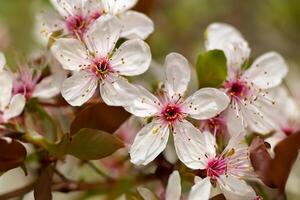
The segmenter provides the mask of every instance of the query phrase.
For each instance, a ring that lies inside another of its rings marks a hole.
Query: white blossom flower
[[[150,65],[151,61],[151,54],[149,46],[141,40],[137,39],[129,40],[123,43],[119,48],[115,50],[115,46],[121,34],[121,26],[119,22],[115,17],[107,15],[103,17],[88,30],[83,39],[85,43],[83,43],[78,40],[71,38],[62,38],[57,40],[52,47],[52,51],[54,55],[59,61],[65,69],[70,70],[75,72],[72,76],[64,81],[62,88],[62,95],[72,106],[79,106],[86,102],[93,96],[98,85],[100,84],[100,90],[101,96],[104,102],[109,105],[123,105],[130,100],[130,94],[129,89],[132,87],[127,80],[119,75],[130,76],[134,76],[144,73]]]
[[[13,79],[10,73],[5,70],[5,66],[6,62],[4,55],[0,51],[0,124],[6,122],[10,119],[16,117],[22,113],[26,102],[24,96],[20,94],[13,94]]]
[[[203,179],[197,178],[194,186],[193,186],[189,195],[189,199],[194,200],[199,199],[204,200],[208,200],[211,195],[212,190],[218,188],[228,200],[254,200],[259,198],[253,189],[243,180],[256,178],[255,174],[250,161],[248,147],[244,142],[242,134],[231,138],[227,146],[221,154],[217,154],[216,149],[216,139],[210,132],[205,132],[201,135],[201,139],[205,141],[204,151],[200,154],[197,160],[201,165],[200,169],[205,169],[206,175],[207,177]]]
[[[146,39],[154,30],[152,21],[148,17],[141,13],[129,10],[137,4],[137,0],[51,0],[51,2],[55,8],[59,13],[59,15],[51,11],[45,11],[38,15],[37,16],[37,30],[48,40],[52,33],[62,30],[64,35],[70,35],[81,39],[90,26],[99,18],[108,14],[114,15],[118,17],[124,29],[121,36],[130,39]]]
[[[277,87],[277,88],[270,90],[269,93],[275,100],[276,98],[276,102],[275,107],[277,108],[273,110],[273,115],[275,122],[276,120],[277,128],[274,134],[270,137],[265,140],[271,145],[271,149],[275,149],[273,148],[282,140],[291,135],[300,131],[300,110],[294,99],[288,94],[288,92],[285,87]]]
[[[49,99],[59,94],[61,86],[63,73],[59,71],[43,78],[41,70],[36,70],[30,67],[26,64],[18,64],[17,74],[12,72],[5,66],[6,62],[3,54],[0,54],[0,78],[0,83],[1,87],[0,96],[1,105],[0,107],[2,112],[5,113],[4,110],[14,113],[12,114],[7,114],[7,117],[4,113],[4,120],[8,121],[7,120],[18,115],[22,112],[25,105],[26,101],[32,98]]]
[[[282,57],[278,53],[270,52],[264,54],[255,60],[248,69],[244,70],[242,69],[242,65],[246,62],[250,55],[250,51],[248,44],[239,32],[233,27],[229,25],[220,23],[214,23],[209,26],[206,32],[207,36],[206,47],[207,50],[218,49],[223,50],[227,59],[228,76],[224,84],[224,88],[226,92],[231,99],[230,105],[226,111],[227,119],[228,132],[234,135],[238,134],[243,131],[244,128],[248,128],[253,131],[264,134],[268,133],[273,130],[276,126],[273,119],[272,112],[274,101],[268,97],[267,90],[275,87],[281,84],[282,80],[286,75],[288,71],[287,65]]]
[[[169,132],[173,132],[174,141],[176,152],[180,160],[188,166],[194,168],[198,168],[198,162],[193,161],[197,156],[198,152],[203,148],[199,136],[201,132],[185,119],[188,116],[197,120],[211,118],[223,111],[228,105],[229,99],[225,93],[213,88],[204,88],[196,92],[185,100],[183,98],[190,80],[190,69],[188,61],[182,56],[176,53],[171,53],[166,58],[165,64],[166,70],[166,78],[164,84],[164,89],[163,93],[159,98],[153,95],[145,89],[139,86],[136,87],[136,96],[130,104],[125,109],[134,115],[140,117],[145,117],[152,118],[152,121],[143,128],[137,135],[130,149],[131,162],[137,165],[146,165],[158,156],[165,148],[167,144],[169,136]]]

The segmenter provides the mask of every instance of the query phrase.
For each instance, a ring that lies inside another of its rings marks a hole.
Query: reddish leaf
[[[40,175],[40,176],[35,184],[34,189],[34,196],[35,200],[52,200],[51,186],[52,184],[52,171],[50,167],[46,167],[48,168],[44,169]]]
[[[283,192],[285,188],[286,183],[292,167],[298,155],[298,154],[300,147],[300,132],[297,133],[292,135],[288,137],[279,143],[275,146],[275,157],[272,163],[271,173],[273,182],[277,187],[281,191]]]
[[[211,200],[226,200],[225,196],[222,194],[220,194],[213,197],[209,199]]]
[[[146,14],[148,14],[151,10],[153,7],[155,3],[155,0],[149,0],[145,1],[139,1],[135,8],[137,10]]]
[[[76,117],[73,121],[71,125],[71,129],[70,131],[71,135],[77,133],[80,129],[85,128],[96,129],[110,133],[114,133],[125,121],[129,118],[130,114],[120,107],[114,107],[108,106],[102,103],[90,106],[78,113]]]
[[[22,144],[15,140],[7,138],[8,139],[0,138],[0,172],[3,172],[17,167],[21,165],[25,159],[26,157],[26,150],[24,146]]]
[[[265,184],[271,187],[275,187],[274,186],[272,183],[271,177],[269,176],[269,172],[272,160],[272,159],[262,138],[257,137],[253,139],[251,144],[250,147],[250,157],[252,164],[252,165],[256,172],[260,177]]]
[[[292,167],[298,155],[300,147],[300,132],[288,137],[276,145],[274,150],[275,154],[274,160],[271,158],[265,145],[264,144],[263,140],[259,138],[255,138],[250,146],[250,156],[252,164],[254,168],[265,184],[273,188],[277,188],[283,193],[285,189],[286,182],[289,176]]]

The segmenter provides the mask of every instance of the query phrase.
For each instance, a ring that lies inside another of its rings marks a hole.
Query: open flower
[[[27,64],[18,64],[17,72],[15,73],[11,72],[5,65],[5,59],[4,55],[0,62],[3,63],[0,73],[3,78],[1,83],[3,98],[7,98],[4,104],[8,104],[9,95],[22,95],[26,101],[32,98],[49,99],[59,94],[61,88],[61,84],[64,77],[64,73],[57,69],[54,69],[54,65],[50,70],[54,73],[46,77],[42,76],[42,69],[36,69],[31,67]]]
[[[79,106],[86,102],[93,96],[98,85],[100,84],[100,92],[103,100],[106,104],[116,106],[126,104],[130,99],[130,93],[129,89],[133,86],[124,78],[119,75],[130,76],[134,76],[144,73],[150,65],[151,59],[151,54],[149,46],[141,40],[137,39],[129,40],[123,43],[119,48],[115,50],[115,46],[121,34],[121,26],[119,22],[115,17],[107,15],[103,17],[88,30],[83,39],[84,43],[72,38],[62,38],[57,40],[52,47],[52,51],[54,55],[59,61],[65,69],[75,71],[72,76],[64,81],[62,88],[62,95],[72,106]]]
[[[195,119],[208,119],[215,116],[224,110],[228,106],[229,100],[225,93],[213,88],[203,88],[184,100],[183,96],[187,89],[188,84],[190,80],[190,67],[188,62],[182,55],[175,53],[171,53],[166,58],[165,64],[166,70],[166,79],[164,83],[164,87],[163,94],[158,97],[153,95],[145,89],[139,86],[136,87],[136,96],[130,104],[125,108],[131,113],[136,116],[152,118],[152,121],[143,128],[137,135],[130,149],[131,160],[134,164],[141,165],[146,165],[158,156],[165,148],[167,144],[169,136],[169,132],[173,133],[176,152],[180,160],[193,169],[199,165],[193,161],[197,157],[198,153],[202,148],[203,141],[200,140],[200,131],[189,122],[186,119],[188,116]]]
[[[250,161],[248,147],[245,143],[241,134],[237,136],[231,138],[228,145],[221,154],[216,154],[216,141],[212,134],[208,132],[204,132],[201,137],[205,142],[204,151],[199,155],[198,162],[201,163],[201,167],[198,169],[204,169],[206,173],[206,178],[202,179],[196,179],[196,183],[192,188],[188,199],[195,199],[208,200],[211,195],[212,189],[220,189],[221,191],[228,200],[253,200],[257,199],[256,194],[252,187],[246,184],[245,179],[252,179],[256,177]]]
[[[24,96],[20,94],[14,94],[12,93],[13,89],[13,80],[11,74],[4,69],[6,63],[4,55],[0,52],[0,124],[6,122],[10,119],[16,117],[22,113],[24,108],[25,104],[26,101]]]
[[[264,54],[255,60],[247,70],[243,70],[242,66],[247,60],[250,54],[250,50],[247,43],[239,32],[233,27],[229,25],[220,23],[213,23],[207,29],[206,50],[218,49],[223,50],[227,59],[228,77],[224,84],[224,88],[227,94],[231,99],[230,105],[226,111],[227,119],[227,124],[229,132],[235,135],[243,131],[239,128],[248,128],[253,131],[264,134],[273,130],[276,126],[272,117],[272,109],[274,109],[274,100],[268,97],[267,89],[273,88],[281,84],[282,80],[286,75],[288,71],[287,65],[282,57],[278,53],[272,52]]]
[[[45,11],[37,16],[37,30],[48,40],[52,33],[62,30],[64,35],[67,35],[82,39],[89,27],[99,18],[108,14],[114,15],[118,17],[124,28],[121,36],[131,39],[137,38],[144,39],[148,37],[153,31],[153,22],[148,17],[141,13],[134,11],[129,11],[137,2],[137,0],[66,0],[51,0],[51,2],[60,15],[57,14],[50,11]]]
[[[275,100],[276,98],[276,102],[275,107],[277,108],[273,110],[273,115],[275,122],[276,120],[277,128],[274,134],[270,137],[266,139],[267,142],[271,144],[271,148],[273,149],[276,145],[279,142],[289,136],[296,133],[300,130],[300,111],[298,106],[294,99],[288,94],[288,92],[285,87],[279,87],[273,89],[269,91],[269,93]]]

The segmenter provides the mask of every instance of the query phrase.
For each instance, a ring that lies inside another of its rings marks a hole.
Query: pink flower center
[[[284,135],[289,136],[293,134],[294,133],[295,133],[294,129],[289,127],[285,127],[287,128],[282,128],[282,131],[286,134]]]
[[[227,90],[228,95],[232,96],[230,97],[238,98],[238,99],[246,97],[249,93],[249,87],[246,82],[239,80],[235,80],[237,81],[229,81],[225,82],[224,86]]]
[[[211,132],[212,133],[219,134],[223,134],[227,133],[227,126],[224,118],[220,116],[216,116],[216,117],[206,120],[201,121],[200,128],[201,131],[203,131],[207,130]]]
[[[109,62],[108,58],[104,58],[102,59],[95,59],[93,60],[91,65],[90,66],[92,71],[98,78],[105,79],[109,73],[112,73],[113,71]]]
[[[182,113],[180,108],[177,104],[171,103],[170,103],[166,105],[161,114],[162,114],[162,118],[167,122],[169,123],[173,123],[177,120],[182,117]]]
[[[210,178],[215,179],[220,176],[226,174],[227,170],[227,162],[224,158],[220,157],[219,158],[215,158],[208,161],[207,167],[206,170],[207,176],[212,177]]]
[[[82,40],[82,38],[88,27],[91,24],[103,14],[99,12],[95,12],[87,17],[85,17],[81,15],[76,15],[68,18],[66,21],[67,30],[73,35],[77,37],[78,35]]]
[[[20,72],[19,76],[14,79],[13,86],[13,95],[20,94],[24,95],[27,100],[29,100],[32,96],[37,84],[41,81],[41,76],[39,73],[35,74],[28,68],[27,67],[23,67],[23,68]]]

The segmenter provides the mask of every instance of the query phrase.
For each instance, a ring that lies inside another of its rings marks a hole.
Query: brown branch
[[[72,181],[53,183],[52,187],[52,191],[57,191],[61,192],[66,193],[77,191],[85,191],[98,189],[109,190],[113,189],[118,183],[118,180],[107,180],[109,181],[96,182],[92,183],[88,183]],[[34,182],[29,185],[25,186],[21,188],[5,194],[1,195],[0,196],[0,200],[6,200],[12,198],[21,196],[33,190],[35,183],[36,182]],[[133,179],[135,185],[138,185],[145,182],[150,182],[156,180],[158,180],[158,178],[155,174],[151,174],[149,175],[138,177],[135,178],[137,179]]]
[[[104,190],[108,190],[112,189],[118,184],[118,180],[107,180],[109,181],[101,182],[88,183],[72,181],[68,182],[63,182],[55,183],[52,187],[52,191],[57,191],[66,193],[76,191],[81,191],[99,189]],[[138,177],[135,179],[134,180],[134,184],[137,185],[142,184],[140,183],[155,181],[153,180],[158,180],[158,177],[154,174],[149,174],[151,175],[141,176],[143,177]]]
[[[34,182],[32,183],[31,184],[18,189],[7,193],[5,194],[0,195],[0,200],[5,200],[20,196],[21,196],[33,190],[34,184],[35,184]]]

